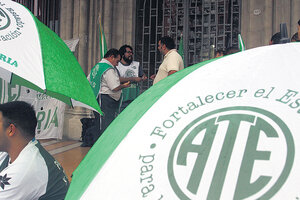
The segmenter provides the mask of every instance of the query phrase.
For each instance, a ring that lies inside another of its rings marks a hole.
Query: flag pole
[[[100,49],[100,60],[102,59],[107,51],[107,46],[104,32],[101,21],[101,14],[99,13],[99,39],[100,47],[99,45]]]

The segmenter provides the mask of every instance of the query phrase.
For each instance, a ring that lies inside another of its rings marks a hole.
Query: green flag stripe
[[[174,75],[168,77],[162,80],[157,84],[153,86],[146,91],[135,100],[116,118],[90,150],[88,153],[74,172],[71,184],[67,194],[66,199],[67,200],[79,199],[97,174],[113,152],[118,146],[137,122],[157,100],[167,92],[167,91],[184,77],[191,73],[195,70],[204,65],[217,59],[213,59],[192,66],[178,72]],[[122,122],[123,115],[125,116],[128,123],[124,124]]]

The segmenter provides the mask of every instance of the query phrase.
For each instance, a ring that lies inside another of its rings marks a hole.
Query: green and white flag
[[[101,20],[101,16],[99,13],[99,35],[100,51],[100,60],[102,59],[107,51],[107,45],[104,32],[102,27]]]
[[[245,45],[243,40],[241,34],[238,34],[238,44],[240,51],[244,51],[245,49]]]
[[[70,187],[66,197],[67,200],[82,199],[92,200],[97,199],[113,200],[118,199],[130,200],[134,199],[194,199],[294,199],[299,196],[300,174],[300,159],[298,155],[300,151],[300,93],[299,82],[300,71],[298,57],[300,53],[300,43],[290,43],[262,47],[251,49],[224,57],[203,62],[184,69],[164,79],[143,93],[120,114],[109,126],[74,172]]]
[[[52,31],[42,23],[25,7],[13,1],[7,0],[0,1],[0,78],[12,84],[22,85],[46,94],[73,106],[81,106],[96,110],[100,113],[100,109],[94,96],[91,88],[82,69],[73,54],[62,40]]]
[[[181,33],[181,39],[180,39],[178,52],[181,56],[183,60],[183,64],[184,62],[184,45],[183,40],[183,36]]]

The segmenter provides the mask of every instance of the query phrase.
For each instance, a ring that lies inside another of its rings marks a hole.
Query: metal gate
[[[37,18],[52,30],[58,34],[59,34],[59,19],[60,5],[60,1],[58,0],[13,0],[23,5],[29,9]]]
[[[136,32],[135,60],[140,61],[145,73],[149,77],[156,72],[163,59],[157,48],[158,41],[162,36],[169,35],[174,39],[178,49],[180,39],[183,37],[184,45],[184,58],[185,66],[190,66],[205,60],[211,59],[214,55],[214,51],[220,49],[224,50],[229,47],[238,47],[238,35],[240,32],[240,18],[241,0],[138,0],[137,5]],[[152,80],[149,80],[141,86],[144,91],[152,85]]]

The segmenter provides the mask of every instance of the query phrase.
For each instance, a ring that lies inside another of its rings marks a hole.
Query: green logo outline
[[[233,106],[235,107],[230,107],[218,109],[205,114],[201,116],[194,120],[183,129],[178,136],[172,146],[170,152],[167,166],[169,182],[170,182],[171,186],[178,197],[183,200],[190,199],[181,189],[177,183],[174,174],[173,165],[175,153],[179,143],[188,130],[198,122],[210,116],[221,112],[230,111],[250,111],[254,112],[259,113],[273,120],[280,128],[285,136],[287,148],[287,155],[285,164],[283,169],[280,175],[277,180],[269,190],[257,199],[271,199],[280,189],[283,185],[287,179],[289,175],[293,165],[295,156],[295,149],[294,140],[291,132],[286,124],[278,117],[272,113],[263,109],[259,108],[244,106]]]
[[[5,26],[1,28],[0,26],[0,31],[5,29],[10,26],[11,22],[10,18],[6,12],[1,8],[0,9],[0,15],[1,15],[6,18],[7,18],[7,23],[8,24],[4,25]]]

